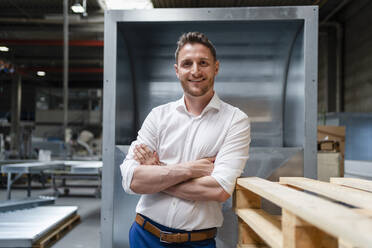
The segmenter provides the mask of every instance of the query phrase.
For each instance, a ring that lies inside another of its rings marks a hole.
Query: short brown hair
[[[189,32],[181,35],[177,43],[177,48],[175,52],[175,55],[176,63],[178,63],[178,56],[180,51],[183,47],[184,46],[189,43],[193,44],[194,43],[199,43],[209,48],[213,56],[215,61],[217,60],[216,51],[215,47],[205,34],[198,32]]]

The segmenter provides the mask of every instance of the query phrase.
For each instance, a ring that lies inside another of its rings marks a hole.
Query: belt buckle
[[[160,242],[166,243],[170,244],[172,242],[169,242],[163,239],[164,238],[164,234],[174,234],[172,232],[160,231],[160,235],[159,239],[160,237]]]

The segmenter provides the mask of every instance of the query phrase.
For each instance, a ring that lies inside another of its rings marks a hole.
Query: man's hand
[[[158,155],[155,150],[153,153],[145,144],[139,144],[141,145],[136,145],[133,152],[134,152],[134,159],[142,165],[164,165],[164,164],[160,162]]]
[[[139,144],[141,145],[136,145],[134,149],[134,159],[142,165],[165,165],[164,163],[160,162],[158,155],[155,150],[153,153],[145,144]],[[191,169],[192,173],[191,177],[196,178],[205,176],[209,176],[212,172],[214,168],[214,162],[216,157],[209,157],[186,163]]]
[[[187,165],[189,165],[191,167],[192,175],[191,177],[193,178],[197,178],[205,176],[209,176],[213,172],[214,166],[215,157],[211,157],[209,158],[205,158],[194,161],[188,162]]]

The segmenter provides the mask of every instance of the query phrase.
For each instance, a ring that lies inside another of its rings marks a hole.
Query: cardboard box
[[[318,167],[317,165],[318,170],[317,172],[318,180],[322,181],[329,182],[330,177],[343,177],[343,171],[341,167],[341,157],[340,153],[332,152],[318,152]]]
[[[318,142],[320,142],[326,140],[336,141],[339,142],[340,158],[340,175],[338,176],[343,177],[344,175],[344,168],[345,140],[345,136],[346,128],[343,126],[318,126],[317,138]],[[319,164],[319,159],[318,161],[318,166]]]

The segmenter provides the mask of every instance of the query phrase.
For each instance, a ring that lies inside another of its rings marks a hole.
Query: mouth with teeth
[[[205,80],[205,78],[200,78],[198,79],[189,79],[188,81],[192,83],[199,83]]]

